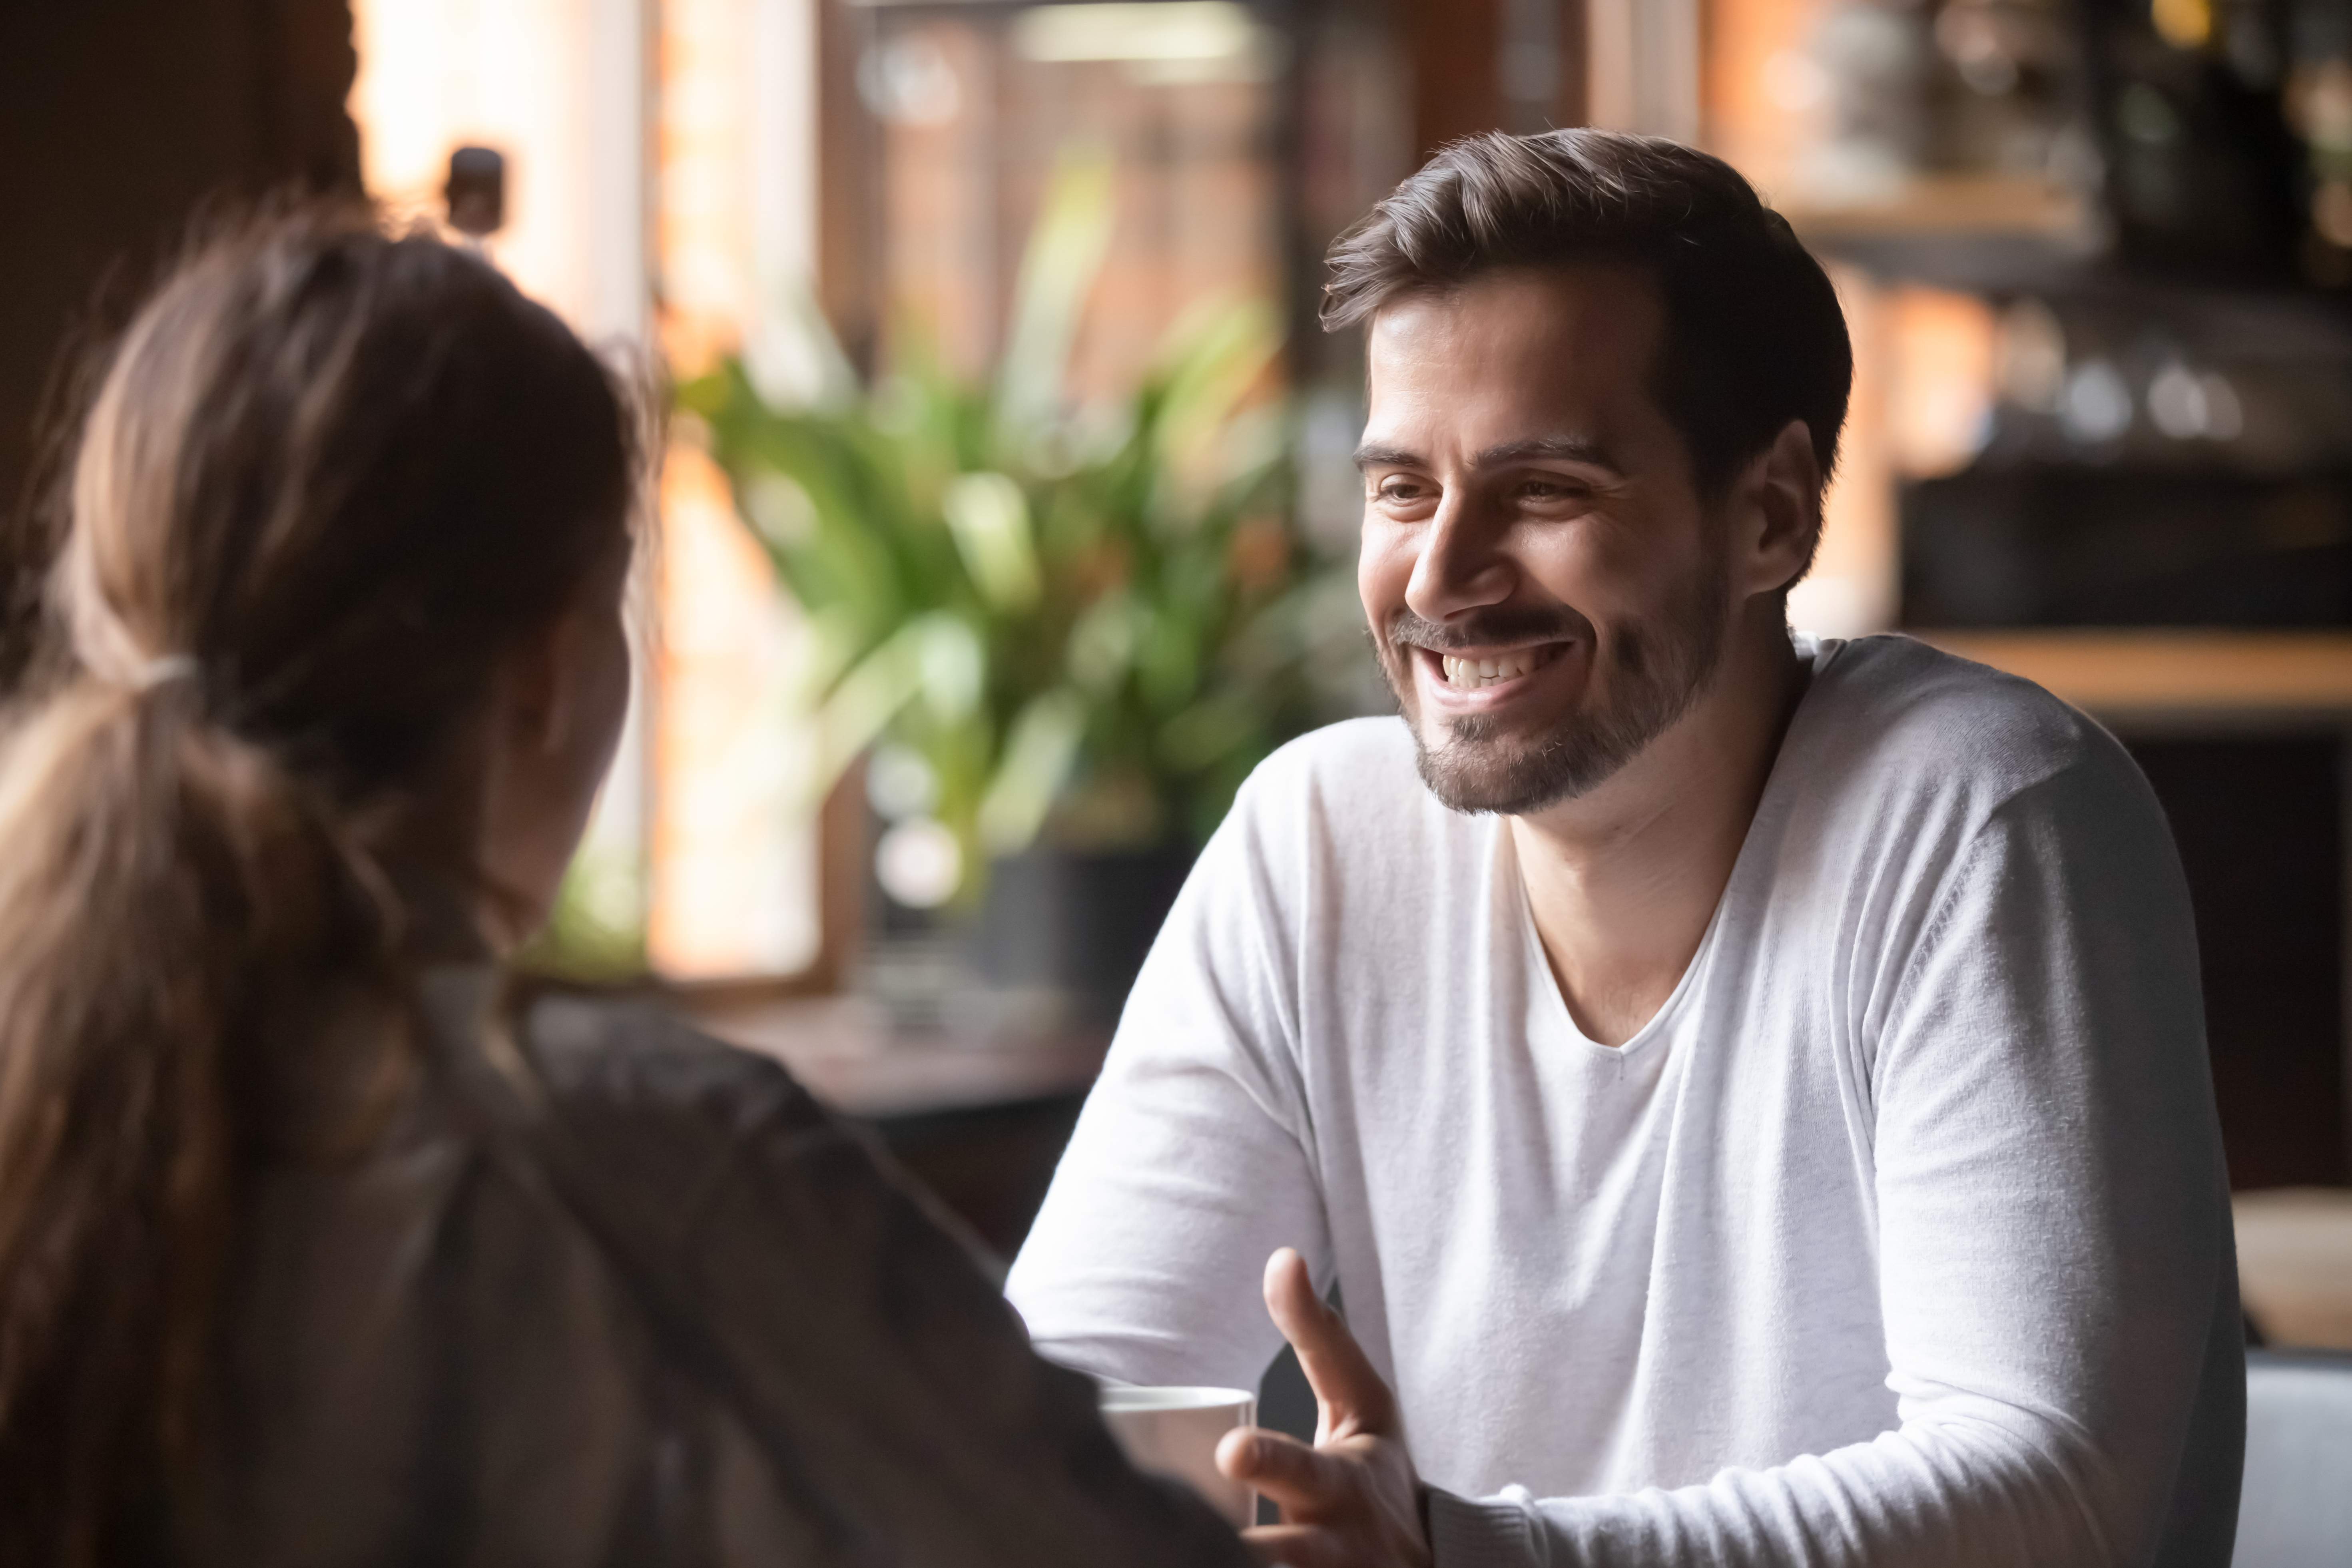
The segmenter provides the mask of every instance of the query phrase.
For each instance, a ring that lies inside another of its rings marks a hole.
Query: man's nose
[[[1515,573],[1500,550],[1497,531],[1467,496],[1449,489],[1423,536],[1421,549],[1404,595],[1408,607],[1425,620],[1443,621],[1464,612],[1499,603],[1509,597],[1515,584]]]

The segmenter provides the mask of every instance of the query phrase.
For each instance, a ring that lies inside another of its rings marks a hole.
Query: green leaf
[[[1281,348],[1280,321],[1269,301],[1252,299],[1236,301],[1211,301],[1188,311],[1167,336],[1159,375],[1166,387],[1158,407],[1160,446],[1171,460],[1185,466],[1204,462],[1242,398],[1257,384]]]
[[[941,724],[951,725],[965,721],[978,710],[985,684],[988,662],[983,642],[974,627],[957,615],[935,612],[908,626],[908,632],[915,635],[920,690],[930,713]]]
[[[1115,216],[1113,158],[1107,148],[1094,147],[1066,151],[1053,178],[1019,273],[1009,334],[998,380],[995,434],[1002,451],[1021,452],[1061,411],[1066,366],[1083,312],[1092,295],[1108,248]]]
[[[924,622],[908,625],[854,665],[826,697],[818,714],[819,764],[812,771],[812,793],[820,797],[832,787],[847,767],[923,689],[921,646],[929,632]]]
[[[775,551],[787,553],[813,545],[821,525],[817,511],[805,489],[790,476],[773,468],[749,471],[736,486],[738,508],[761,542]]]
[[[1136,648],[1151,614],[1123,592],[1102,597],[1077,618],[1066,643],[1065,664],[1070,680],[1077,689],[1091,694],[1108,693],[1126,676],[1132,665]]]
[[[1019,612],[1036,604],[1042,590],[1041,572],[1025,496],[1015,481],[1000,472],[961,474],[947,487],[940,504],[964,563],[984,598],[998,611]]]
[[[978,809],[976,829],[981,847],[994,856],[1017,853],[1034,841],[1055,798],[1071,773],[1086,722],[1087,703],[1076,692],[1055,689],[1033,699],[1014,719],[1002,762]]]
[[[1171,719],[1159,731],[1157,751],[1160,760],[1182,773],[1204,770],[1246,745],[1259,730],[1264,717],[1257,703],[1243,693],[1228,690],[1190,706]]]
[[[858,377],[811,289],[798,277],[785,276],[770,281],[770,308],[747,345],[740,360],[749,383],[765,405],[780,408],[836,410],[854,405],[860,394]]]
[[[735,483],[738,506],[806,616],[808,658],[790,700],[815,716],[820,752],[809,772],[828,786],[859,751],[882,740],[920,754],[938,780],[934,814],[984,868],[988,855],[1030,843],[1047,825],[1074,842],[1143,842],[1172,823],[1206,826],[1256,760],[1311,720],[1309,671],[1324,672],[1339,643],[1304,586],[1321,571],[1293,521],[1281,403],[1261,395],[1281,334],[1265,301],[1226,302],[1195,309],[1167,335],[1149,374],[1125,396],[1076,408],[1067,403],[1067,364],[1110,238],[1113,213],[1110,156],[1097,148],[1064,158],[1024,258],[1004,355],[987,382],[971,381],[944,363],[924,322],[894,322],[887,381],[860,391],[823,343],[806,353],[770,340],[677,390],[683,436],[704,442]],[[821,374],[787,374],[795,353]]]

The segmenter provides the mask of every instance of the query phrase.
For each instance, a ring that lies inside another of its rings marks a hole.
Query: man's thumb
[[[1264,1276],[1264,1295],[1271,1317],[1297,1353],[1303,1372],[1319,1404],[1318,1444],[1352,1434],[1391,1435],[1394,1405],[1390,1390],[1368,1360],[1339,1315],[1317,1296],[1305,1260],[1293,1249],[1284,1247],[1271,1255]]]

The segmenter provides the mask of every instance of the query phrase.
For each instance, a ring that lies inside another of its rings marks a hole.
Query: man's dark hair
[[[1407,294],[1445,289],[1496,268],[1596,262],[1626,264],[1654,277],[1664,297],[1665,326],[1652,387],[1659,405],[1685,438],[1702,495],[1713,497],[1791,420],[1804,420],[1825,482],[1833,466],[1850,391],[1853,360],[1844,320],[1829,279],[1780,216],[1763,205],[1748,183],[1724,161],[1669,141],[1583,128],[1520,136],[1490,132],[1447,144],[1332,247],[1322,320],[1328,330],[1356,324]]]

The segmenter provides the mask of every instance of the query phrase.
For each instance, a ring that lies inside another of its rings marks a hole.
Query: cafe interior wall
[[[817,6],[808,0],[357,0],[352,9],[361,65],[352,97],[371,193],[392,206],[436,216],[450,150],[469,142],[497,149],[507,161],[507,220],[484,247],[503,268],[662,396],[663,376],[689,375],[768,332],[814,280]],[[638,689],[623,749],[566,889],[568,913],[619,949],[607,962],[625,973],[635,943],[655,973],[688,984],[754,976],[822,979],[825,928],[814,798],[800,775],[790,700],[799,626],[763,556],[736,521],[725,482],[690,438],[667,445],[640,586]]]
[[[69,401],[66,371],[125,319],[152,266],[171,251],[200,208],[283,186],[354,190],[359,181],[357,140],[342,104],[354,69],[345,0],[289,0],[264,8],[228,0],[78,0],[78,4],[0,5],[0,231],[6,242],[0,292],[0,691],[14,681],[30,647],[31,609],[50,545],[37,488],[46,476],[37,461]]]

